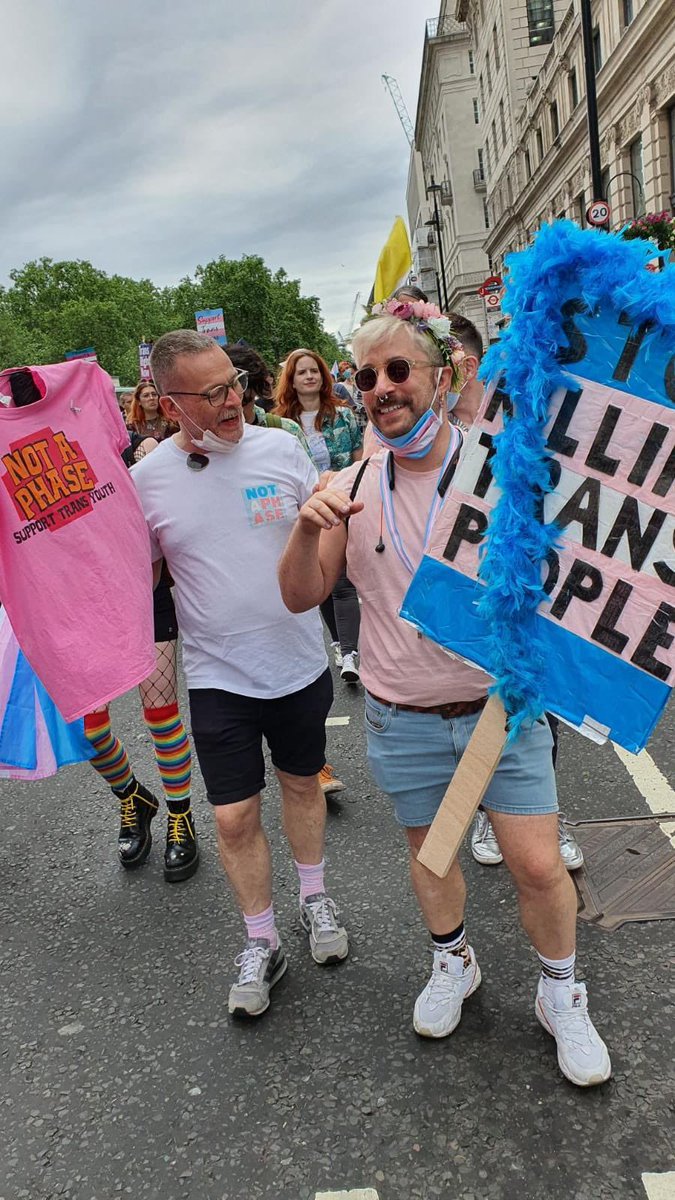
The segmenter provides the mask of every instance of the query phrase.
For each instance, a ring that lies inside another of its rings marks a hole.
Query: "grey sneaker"
[[[344,654],[341,672],[341,679],[346,682],[353,683],[359,682],[360,678],[358,662],[358,652],[355,651]]]
[[[331,648],[333,652],[335,664],[337,668],[341,668],[343,664],[343,657],[341,647],[339,642],[331,642]]]
[[[559,816],[559,840],[560,854],[564,864],[568,871],[573,871],[578,869],[584,864],[584,858],[582,850],[565,821],[564,817]]]
[[[478,809],[471,837],[471,849],[474,859],[483,865],[499,865],[503,860],[499,845],[487,812]]]
[[[287,968],[287,961],[281,943],[273,951],[267,939],[249,939],[244,950],[235,960],[235,965],[239,967],[239,978],[230,988],[228,1006],[229,1013],[234,1016],[243,1017],[257,1017],[266,1011],[270,1003],[269,994],[271,989],[283,975]]]
[[[349,948],[347,931],[337,921],[338,911],[334,901],[323,892],[308,896],[300,906],[300,914],[303,927],[309,935],[310,948],[314,961],[321,965],[334,964],[347,958]]]

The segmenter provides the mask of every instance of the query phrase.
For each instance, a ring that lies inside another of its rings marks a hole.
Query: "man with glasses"
[[[230,990],[229,1012],[255,1018],[268,1008],[270,990],[287,969],[273,910],[270,850],[260,819],[260,793],[265,784],[262,741],[265,737],[281,788],[284,824],[300,880],[300,916],[316,963],[334,963],[348,956],[348,938],[324,885],[325,800],[317,777],[325,761],[325,721],[333,698],[318,610],[294,617],[283,605],[277,580],[277,564],[299,510],[312,493],[318,474],[295,437],[244,424],[241,401],[249,379],[214,341],[188,329],[165,334],[152,348],[151,367],[164,414],[180,428],[132,470],[148,525],[156,572],[164,557],[175,582],[175,598],[190,700],[192,733],[209,800],[214,807],[219,854],[247,927],[247,943],[236,961],[240,975]]]
[[[369,461],[343,471],[304,504],[280,564],[281,595],[292,612],[301,613],[321,602],[346,569],[362,600],[361,673],[366,690],[366,724],[369,762],[378,786],[391,797],[398,822],[406,829],[412,884],[432,941],[434,956],[432,975],[414,1005],[413,1024],[417,1034],[435,1039],[450,1035],[460,1022],[463,1002],[480,986],[481,973],[464,928],[465,883],[457,860],[442,880],[421,864],[416,857],[487,699],[490,677],[452,657],[401,620],[397,614],[444,500],[461,442],[462,433],[448,422],[446,394],[456,390],[463,351],[447,320],[432,305],[390,301],[382,314],[364,323],[353,338],[352,349],[359,367],[355,376],[380,448]],[[588,1015],[585,984],[575,982],[576,893],[558,851],[557,802],[549,725],[542,719],[507,745],[483,801],[490,814],[517,891],[522,923],[539,957],[541,969],[535,1004],[536,1017],[557,1042],[559,1068],[579,1087],[603,1083],[611,1074],[610,1058]]]

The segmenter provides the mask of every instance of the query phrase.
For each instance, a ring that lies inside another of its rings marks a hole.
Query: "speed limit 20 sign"
[[[611,212],[609,204],[603,200],[593,200],[586,211],[586,217],[589,224],[593,226],[602,226],[608,224]]]

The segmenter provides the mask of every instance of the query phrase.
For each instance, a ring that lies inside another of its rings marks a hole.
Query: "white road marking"
[[[350,716],[340,716],[338,717],[328,717],[325,722],[326,726],[347,726],[350,722]],[[348,1195],[348,1193],[344,1193],[342,1194]]]
[[[379,1200],[377,1191],[368,1187],[367,1189],[362,1189],[334,1192],[336,1191],[316,1193],[315,1200]]]
[[[642,749],[636,756],[618,745],[614,745],[615,751],[626,768],[651,811],[656,815],[675,812],[675,791],[647,751]],[[665,822],[660,825],[675,847],[675,823]]]
[[[649,1200],[675,1200],[675,1172],[668,1172],[666,1173],[646,1173],[642,1174],[642,1181]]]

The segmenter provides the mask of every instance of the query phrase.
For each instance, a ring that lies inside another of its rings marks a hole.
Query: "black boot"
[[[116,793],[120,801],[121,822],[118,843],[120,861],[125,868],[132,869],[142,865],[149,855],[152,843],[151,822],[158,809],[158,802],[154,795],[134,778],[123,793]]]
[[[189,806],[185,811],[180,812],[168,811],[167,839],[164,860],[164,878],[170,882],[179,882],[187,879],[195,873],[199,864],[199,850],[193,815]]]

